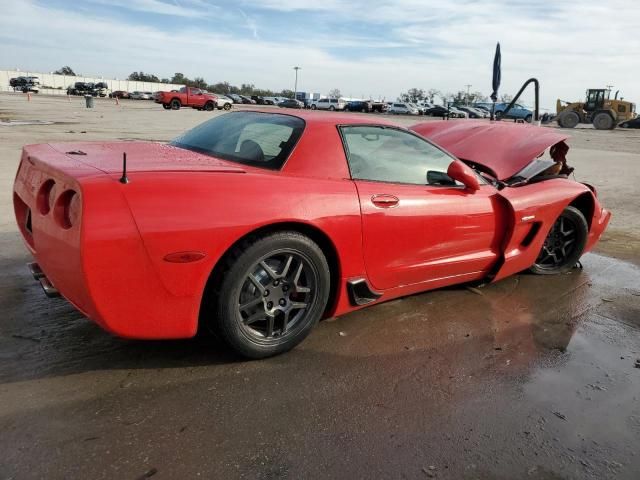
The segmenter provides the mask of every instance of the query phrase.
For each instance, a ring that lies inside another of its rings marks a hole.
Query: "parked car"
[[[345,110],[346,103],[343,99],[329,98],[323,98],[318,100],[317,100],[311,104],[311,109],[326,110],[334,111],[337,110]]]
[[[486,118],[486,113],[472,107],[466,106],[462,106],[458,105],[460,106],[456,106],[457,109],[467,113],[469,117],[470,118]]]
[[[217,98],[217,107],[219,110],[223,109],[228,111],[229,110],[233,107],[233,100],[226,96],[225,95],[215,94]]]
[[[144,92],[143,93],[143,98],[141,99],[148,100],[155,100],[156,96],[156,93],[160,93],[158,92],[154,92],[146,91]]]
[[[449,106],[449,112],[450,118],[468,118],[468,113],[462,110],[461,110],[454,106]]]
[[[243,103],[242,99],[239,95],[231,93],[226,94],[224,95],[231,99],[234,103],[235,104],[241,104]]]
[[[94,84],[89,82],[75,82],[73,85],[67,88],[67,95],[94,95]]]
[[[249,97],[243,95],[239,95],[242,104],[256,104],[256,101],[252,99]]]
[[[264,97],[256,95],[252,95],[250,98],[257,104],[262,105],[266,104],[265,103]]]
[[[109,98],[115,98],[126,99],[130,98],[130,94],[128,92],[124,91],[117,90],[110,93],[109,94]]]
[[[400,102],[395,102],[388,108],[387,113],[392,114],[400,114],[415,115],[419,115],[419,110],[415,107],[408,103]]]
[[[431,108],[427,109],[424,114],[428,116],[443,117],[448,117],[450,112],[449,111],[446,107],[440,105],[436,105]]]
[[[183,87],[177,92],[157,92],[155,99],[156,103],[162,104],[163,108],[167,110],[178,110],[182,107],[189,107],[200,110],[212,111],[216,108],[217,102],[217,96],[209,93],[203,93],[200,89],[189,87]]]
[[[423,115],[425,110],[424,107],[421,106],[415,103],[409,103],[409,105],[413,107],[417,110],[419,115]]]
[[[371,110],[369,111],[374,112],[383,113],[387,111],[388,107],[386,103],[385,102],[377,101],[369,101],[369,103]]]
[[[97,82],[93,87],[93,92],[96,96],[101,97],[105,97],[109,94],[109,90],[108,85],[106,82]]]
[[[300,109],[304,108],[304,104],[300,101],[295,99],[286,99],[278,104],[279,107],[284,108],[291,108]]]
[[[495,118],[498,119],[504,118],[515,119],[523,119],[527,122],[531,122],[533,118],[533,111],[519,104],[515,104],[513,108],[504,117],[504,113],[509,103],[503,103],[495,103]],[[491,112],[492,104],[490,103],[483,103],[482,105],[489,109]]]
[[[14,91],[20,91],[24,93],[31,92],[35,93],[39,93],[40,87],[40,82],[38,77],[34,76],[21,76],[10,79],[10,86],[13,87]]]
[[[583,254],[593,249],[612,215],[603,208],[592,187],[558,175],[546,176],[545,170],[566,158],[566,135],[546,128],[505,122],[424,122],[405,129],[381,118],[347,114],[333,116],[302,110],[286,114],[243,111],[218,115],[166,144],[153,141],[57,143],[24,146],[12,194],[17,226],[35,260],[30,269],[49,296],[61,295],[109,333],[128,338],[160,339],[187,338],[208,327],[239,354],[257,359],[289,351],[304,339],[323,316],[332,317],[406,295],[460,283],[497,281],[526,269],[540,275],[569,273]],[[563,154],[554,158],[538,156],[549,149]],[[70,154],[82,151],[82,161],[72,161]],[[128,154],[127,174],[123,173],[123,152]]]
[[[637,117],[623,122],[618,125],[621,128],[631,128],[635,129],[640,128],[640,117]]]
[[[372,110],[370,102],[366,101],[351,101],[346,103],[344,110],[351,112],[362,112],[367,113]]]

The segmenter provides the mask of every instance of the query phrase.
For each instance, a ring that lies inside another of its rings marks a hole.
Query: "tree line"
[[[202,77],[195,77],[191,79],[185,76],[183,73],[177,72],[170,78],[160,78],[155,75],[137,71],[130,74],[128,79],[132,81],[152,82],[172,84],[181,84],[190,87],[202,89],[216,93],[225,94],[255,95],[262,96],[274,96],[293,97],[295,93],[291,90],[285,89],[281,91],[274,91],[267,89],[256,88],[254,84],[243,83],[239,86],[233,85],[226,81],[210,84]]]

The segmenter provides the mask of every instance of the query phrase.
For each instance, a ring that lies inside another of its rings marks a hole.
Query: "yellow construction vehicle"
[[[610,99],[610,90],[606,89],[588,89],[586,95],[586,102],[568,102],[557,99],[557,122],[560,127],[565,128],[573,128],[580,123],[591,123],[596,129],[603,130],[612,129],[622,122],[636,117],[635,104],[618,98],[618,92],[616,92],[614,99]]]

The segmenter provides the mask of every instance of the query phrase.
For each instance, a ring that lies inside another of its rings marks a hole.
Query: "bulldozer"
[[[614,99],[610,99],[610,90],[606,89],[588,89],[586,93],[586,102],[568,102],[558,99],[556,107],[557,119],[558,125],[563,128],[574,128],[580,123],[587,124],[591,123],[596,129],[601,130],[614,129],[619,123],[636,117],[635,104],[622,99],[618,100],[618,92],[616,92]]]

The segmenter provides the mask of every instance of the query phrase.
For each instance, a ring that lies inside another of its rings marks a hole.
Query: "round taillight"
[[[79,195],[74,190],[67,190],[61,194],[56,203],[55,214],[56,219],[62,228],[69,229],[78,223],[81,213],[81,203]]]
[[[43,215],[48,214],[54,204],[55,200],[56,190],[56,185],[54,180],[50,179],[43,183],[38,193],[37,200],[37,207],[39,212]]]

